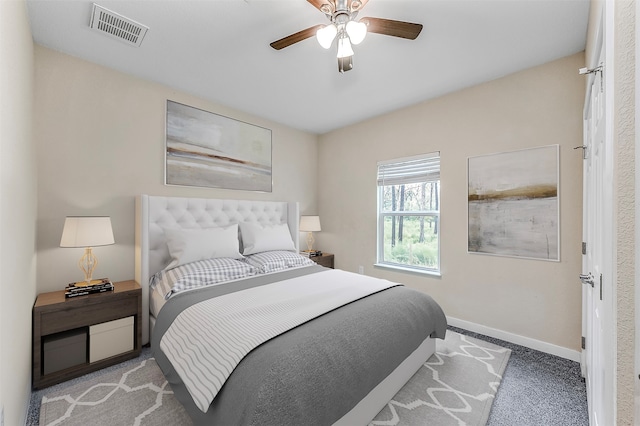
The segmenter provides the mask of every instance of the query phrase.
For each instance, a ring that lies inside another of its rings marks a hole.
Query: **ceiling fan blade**
[[[273,49],[279,50],[306,39],[314,36],[319,28],[323,27],[323,25],[316,25],[293,34],[273,42],[269,44]]]
[[[367,23],[367,31],[370,32],[413,40],[417,38],[423,28],[422,24],[419,24],[402,21],[391,20],[379,18],[366,17],[361,19],[361,22]]]

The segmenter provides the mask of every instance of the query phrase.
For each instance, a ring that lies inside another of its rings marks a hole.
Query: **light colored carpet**
[[[492,403],[511,351],[502,347],[450,331],[444,341],[436,340],[436,352],[397,394],[372,422],[373,426],[394,425],[485,425]],[[40,425],[153,425],[162,426],[191,424],[189,417],[175,398],[153,358],[149,358],[92,378],[86,381],[75,382],[67,387],[59,387],[43,396],[40,409]]]

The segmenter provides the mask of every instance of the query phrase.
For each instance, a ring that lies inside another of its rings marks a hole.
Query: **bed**
[[[298,204],[293,202],[207,199],[140,195],[136,201],[136,278],[143,288],[143,344],[150,342],[154,356],[176,395],[196,424],[311,425],[366,425],[435,351],[435,338],[445,338],[446,320],[440,307],[428,295],[388,281],[319,266],[298,254]],[[210,245],[214,239],[213,258],[195,257],[186,246]],[[237,246],[229,249],[234,236]]]

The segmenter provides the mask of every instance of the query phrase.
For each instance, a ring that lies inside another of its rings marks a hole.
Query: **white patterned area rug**
[[[409,426],[426,425],[444,426],[453,425],[460,426],[464,425],[475,426],[486,425],[494,398],[511,354],[511,350],[448,330],[445,340],[436,339],[436,352],[394,397],[372,422],[372,426],[401,425]]]
[[[436,340],[436,352],[394,397],[372,422],[373,426],[396,425],[412,426],[425,425],[445,426],[450,425],[484,425],[487,421],[492,403],[510,355],[510,350],[448,330],[445,341]],[[182,406],[178,403],[154,359],[149,358],[116,370],[53,391],[42,398],[40,413],[40,425],[63,425],[68,426],[107,425],[111,426],[138,425],[165,426],[190,425],[191,421]]]

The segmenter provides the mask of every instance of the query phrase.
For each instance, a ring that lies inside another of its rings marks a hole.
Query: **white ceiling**
[[[422,23],[424,27],[419,37],[413,41],[370,33],[363,43],[354,47],[354,70],[338,74],[334,48],[324,51],[312,37],[280,51],[273,50],[268,43],[328,20],[306,0],[94,0],[100,5],[150,27],[141,47],[133,47],[89,29],[92,0],[27,0],[34,42],[44,46],[139,77],[161,83],[215,102],[302,130],[319,134],[553,60],[584,50],[590,0],[370,0],[360,15]]]

